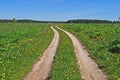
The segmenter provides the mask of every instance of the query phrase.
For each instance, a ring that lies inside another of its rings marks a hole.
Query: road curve
[[[94,60],[89,57],[89,53],[87,52],[79,41],[75,36],[68,32],[58,27],[56,27],[66,33],[71,39],[73,43],[74,49],[75,54],[77,59],[77,64],[79,65],[79,69],[83,80],[108,80],[107,75],[104,74],[102,70],[98,68],[98,66],[95,62]]]
[[[54,32],[54,37],[51,43],[47,49],[46,49],[42,55],[42,56],[39,61],[36,62],[31,71],[32,72],[27,73],[29,74],[23,79],[26,80],[47,80],[47,79],[49,76],[52,66],[52,64],[54,60],[55,55],[59,41],[59,35],[57,31],[52,27],[51,27]]]

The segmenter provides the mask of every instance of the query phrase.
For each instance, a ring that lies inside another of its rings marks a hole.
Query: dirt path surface
[[[49,76],[52,66],[52,64],[54,60],[55,55],[59,41],[59,35],[57,31],[52,27],[51,27],[54,32],[54,37],[51,43],[47,49],[45,51],[39,61],[38,60],[34,66],[33,65],[32,71],[23,79],[26,80],[47,80],[47,79]]]
[[[73,43],[75,54],[77,59],[77,63],[78,63],[81,75],[83,80],[108,80],[106,75],[102,72],[103,71],[99,69],[97,64],[96,64],[94,60],[89,57],[89,53],[87,52],[79,41],[75,36],[68,32],[64,30],[57,27],[59,29],[66,33],[71,39]]]

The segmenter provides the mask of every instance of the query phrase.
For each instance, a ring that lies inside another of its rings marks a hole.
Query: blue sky
[[[62,21],[72,19],[104,19],[113,20],[117,20],[118,17],[120,17],[120,0],[0,0],[0,19],[10,19],[14,18],[19,19],[26,19],[43,20],[53,20]]]

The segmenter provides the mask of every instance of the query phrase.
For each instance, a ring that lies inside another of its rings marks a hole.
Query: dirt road
[[[32,71],[23,79],[26,80],[47,80],[47,79],[49,76],[52,66],[52,64],[54,60],[55,55],[59,41],[59,35],[57,31],[52,27],[51,27],[54,32],[54,37],[51,43],[47,49],[45,51],[39,61],[38,60],[34,66],[33,65]]]
[[[75,54],[77,59],[77,63],[78,63],[81,75],[83,80],[107,80],[107,76],[102,72],[103,71],[99,69],[97,64],[96,64],[94,60],[89,57],[89,53],[87,52],[79,41],[75,36],[68,32],[64,30],[57,27],[59,29],[66,33],[71,39],[73,43]]]

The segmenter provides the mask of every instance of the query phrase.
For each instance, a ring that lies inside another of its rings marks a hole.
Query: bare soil
[[[54,37],[51,43],[47,49],[45,50],[40,59],[40,60],[37,61],[33,67],[31,71],[32,72],[27,73],[29,74],[23,79],[26,80],[47,80],[49,76],[52,66],[52,64],[54,60],[55,55],[59,41],[59,35],[57,31],[52,27],[51,27],[54,32]]]
[[[83,80],[108,80],[108,78],[106,74],[100,69],[99,69],[97,64],[96,64],[94,60],[89,57],[89,53],[87,52],[79,41],[75,36],[68,32],[64,30],[57,27],[59,29],[66,33],[71,39],[73,43],[75,55],[76,55],[77,61],[79,67],[80,73],[82,77]]]

